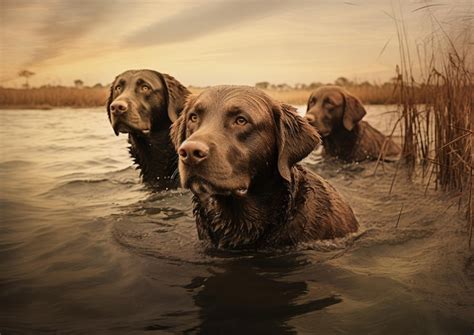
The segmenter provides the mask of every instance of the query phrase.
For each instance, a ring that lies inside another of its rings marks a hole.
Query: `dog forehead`
[[[128,70],[123,73],[117,77],[116,82],[123,80],[127,83],[135,83],[141,80],[146,82],[150,84],[155,88],[161,88],[162,86],[161,81],[155,72],[150,70]]]
[[[324,99],[329,98],[332,102],[337,104],[338,105],[343,103],[343,93],[341,89],[336,87],[321,87],[313,93],[313,97],[317,98],[322,103]]]
[[[194,105],[198,108],[211,111],[223,115],[231,111],[237,111],[239,110],[248,114],[257,120],[269,118],[268,117],[271,111],[271,100],[259,91],[250,87],[228,86],[221,86],[208,89],[199,96]]]

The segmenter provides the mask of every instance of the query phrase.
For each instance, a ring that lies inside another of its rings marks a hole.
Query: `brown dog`
[[[336,157],[344,161],[362,161],[367,159],[372,160],[377,159],[381,153],[383,159],[392,160],[398,156],[401,150],[399,146],[389,138],[385,136],[366,122],[361,120],[365,116],[366,112],[360,100],[350,94],[343,88],[336,86],[323,86],[314,91],[309,98],[307,106],[306,119],[316,128],[323,138],[323,145],[325,154]]]
[[[319,135],[290,105],[278,103],[261,91],[254,88],[241,86],[219,86],[207,89],[197,96],[190,97],[182,114],[172,127],[171,135],[180,156],[179,169],[183,187],[190,188],[194,194],[194,209],[199,237],[210,241],[215,246],[222,248],[255,248],[269,246],[293,245],[302,241],[340,237],[357,230],[358,224],[352,210],[335,189],[319,176],[297,165],[299,161],[309,154],[319,142]]]
[[[155,189],[160,189],[177,187],[179,183],[177,177],[177,156],[169,136],[169,129],[173,121],[177,119],[183,109],[185,100],[190,92],[173,77],[151,70],[129,70],[116,77],[112,85],[107,103],[107,109],[109,120],[117,136],[121,133],[128,133],[130,146],[129,151],[139,169],[144,182]]]

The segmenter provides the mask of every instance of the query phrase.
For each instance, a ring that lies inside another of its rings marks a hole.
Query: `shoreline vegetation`
[[[423,6],[416,10],[425,10],[433,26],[432,31],[424,43],[417,45],[416,50],[410,50],[410,40],[401,13],[394,13],[393,19],[396,27],[399,50],[399,64],[396,69],[396,76],[389,82],[381,84],[352,82],[341,76],[332,85],[343,86],[365,104],[393,104],[397,106],[399,117],[393,128],[392,134],[398,129],[402,135],[402,154],[393,177],[392,187],[398,177],[399,166],[406,170],[409,179],[421,178],[425,186],[425,192],[430,188],[448,193],[455,198],[458,209],[465,208],[469,246],[471,246],[474,235],[474,222],[473,171],[474,149],[472,143],[474,139],[474,118],[472,111],[474,106],[473,59],[473,50],[471,41],[472,29],[470,25],[462,27],[461,31],[446,31],[443,26],[431,12],[429,6]],[[110,89],[99,84],[92,87],[82,87],[82,81],[77,80],[73,83],[81,87],[52,87],[28,88],[28,80],[24,89],[0,88],[0,109],[75,107],[93,107],[104,106]],[[293,105],[306,105],[310,93],[323,84],[319,83],[289,85],[285,84],[274,85],[268,82],[259,82],[254,85],[263,90],[277,100]],[[204,89],[190,86],[191,92],[198,93]],[[384,164],[380,157],[375,169]],[[28,72],[23,74],[26,79],[35,73]]]
[[[472,26],[468,25],[447,30],[430,10],[431,5],[418,8],[426,11],[432,24],[432,31],[424,43],[417,45],[416,52],[410,48],[410,41],[401,10],[393,16],[396,27],[399,50],[400,63],[396,70],[396,83],[398,95],[397,103],[399,118],[393,129],[399,128],[402,135],[402,154],[397,167],[403,165],[410,180],[419,176],[425,186],[425,194],[431,188],[445,192],[452,197],[450,206],[457,205],[458,210],[465,209],[466,226],[468,234],[468,246],[472,246],[474,226],[473,168],[474,158],[473,144],[474,136],[474,118],[472,111],[474,106],[473,57],[474,49],[471,42]],[[393,177],[392,187],[397,177],[397,171]],[[417,63],[419,75],[414,74]]]
[[[98,84],[93,87],[44,86],[37,88],[4,88],[0,87],[0,109],[48,109],[64,107],[79,108],[96,107],[105,106],[108,95],[111,87]],[[379,85],[366,82],[360,83],[354,83],[342,77],[337,79],[334,83],[328,83],[331,85],[343,86],[361,99],[364,104],[396,104],[398,100],[396,92],[397,87],[396,83],[386,83]],[[269,95],[277,100],[293,105],[306,105],[308,99],[313,90],[325,84],[320,83],[304,84],[299,84],[292,86],[285,84],[271,84],[267,82],[255,83],[255,87],[262,89]],[[188,86],[192,93],[198,93],[205,89],[205,87]]]

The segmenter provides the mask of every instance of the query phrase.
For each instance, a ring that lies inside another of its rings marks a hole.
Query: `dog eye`
[[[242,126],[248,123],[248,122],[244,117],[240,116],[236,118],[235,122],[237,125]]]
[[[197,114],[193,113],[189,115],[189,121],[195,123],[193,122],[197,122],[198,118]]]
[[[325,101],[324,102],[324,107],[328,110],[332,110],[336,107],[335,106],[332,102],[333,101],[327,100]]]
[[[115,91],[118,92],[120,92],[122,90],[122,86],[119,85],[115,87]]]
[[[331,114],[334,112],[335,108],[333,105],[326,105],[325,107],[327,112]]]
[[[333,101],[328,98],[326,98],[323,102],[323,104],[329,108],[335,107],[334,106],[334,105]]]
[[[141,87],[141,91],[144,92],[148,92],[151,88],[147,85],[142,85]]]

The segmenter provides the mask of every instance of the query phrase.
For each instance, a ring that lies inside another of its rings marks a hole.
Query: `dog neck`
[[[129,143],[131,144],[129,150],[130,154],[133,158],[135,163],[140,170],[140,174],[146,184],[156,190],[160,190],[168,188],[175,188],[179,185],[177,173],[177,155],[171,141],[168,128],[164,128],[160,130],[153,131],[148,135],[137,134],[133,133],[129,133]]]
[[[348,130],[342,125],[333,130],[329,135],[323,138],[323,146],[325,150],[329,155],[337,157],[344,160],[350,160],[354,153],[357,148],[357,142],[359,138],[360,126],[357,122],[351,131]]]
[[[259,185],[252,185],[245,197],[227,196],[212,196],[204,201],[194,196],[194,209],[199,237],[212,243],[214,247],[221,248],[244,249],[251,249],[269,245],[275,236],[288,221],[294,209],[295,198],[298,192],[297,183],[286,183],[276,171],[273,177],[254,178],[254,180],[265,180]]]

